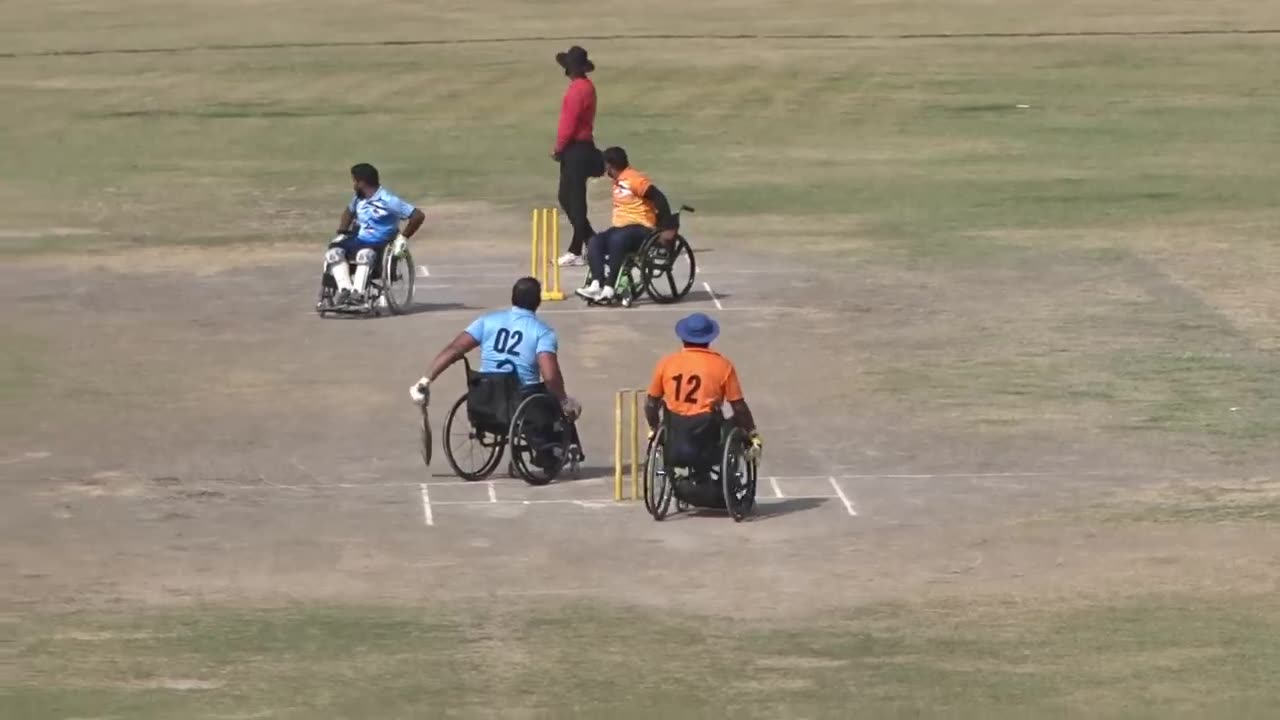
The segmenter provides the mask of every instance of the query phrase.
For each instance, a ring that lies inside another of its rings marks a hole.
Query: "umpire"
[[[603,173],[603,158],[594,143],[593,130],[597,104],[596,88],[587,75],[595,69],[584,47],[574,46],[556,55],[556,60],[570,81],[563,98],[556,139],[552,156],[560,165],[558,201],[573,228],[573,235],[567,253],[558,259],[560,266],[583,265],[583,249],[586,242],[594,233],[588,218],[586,186],[588,177],[600,177]]]

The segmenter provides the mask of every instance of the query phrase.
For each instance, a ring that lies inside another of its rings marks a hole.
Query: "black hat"
[[[567,51],[556,54],[556,60],[559,65],[569,71],[579,70],[585,73],[594,71],[595,67],[593,63],[589,60],[587,51],[583,48],[575,45],[569,48]]]

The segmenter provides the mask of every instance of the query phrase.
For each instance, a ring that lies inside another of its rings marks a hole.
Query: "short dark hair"
[[[621,170],[629,167],[629,160],[626,151],[620,147],[615,146],[605,149],[602,154],[604,162],[609,166]]]
[[[511,297],[512,306],[535,312],[541,304],[541,284],[535,277],[522,277],[513,285]]]
[[[380,185],[379,172],[374,166],[368,163],[360,163],[352,166],[350,173],[353,179],[372,186],[376,186]]]
[[[682,345],[687,348],[694,348],[705,349],[709,348],[710,343],[693,343],[685,341]]]

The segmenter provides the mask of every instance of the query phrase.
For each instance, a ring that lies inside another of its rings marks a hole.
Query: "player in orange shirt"
[[[605,170],[613,182],[612,192],[613,202],[612,227],[593,236],[588,243],[588,261],[592,282],[576,291],[577,295],[592,301],[609,301],[613,296],[614,290],[624,257],[639,250],[645,239],[657,228],[663,230],[662,241],[669,243],[678,230],[678,217],[673,215],[666,197],[642,172],[630,166],[628,156],[622,147],[610,147],[603,151]]]
[[[719,323],[702,313],[695,313],[680,320],[675,327],[676,333],[683,343],[682,349],[661,359],[657,365],[647,392],[645,415],[652,436],[660,421],[660,409],[668,412],[669,434],[666,439],[665,458],[669,466],[705,469],[715,466],[719,461],[724,420],[721,407],[727,401],[734,412],[730,420],[750,435],[752,455],[758,459],[763,444],[750,409],[745,401],[733,362],[708,346],[719,334]]]

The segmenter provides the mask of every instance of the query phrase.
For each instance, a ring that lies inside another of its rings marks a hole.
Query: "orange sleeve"
[[[646,194],[651,185],[650,180],[644,175],[640,173],[636,173],[633,177],[629,178],[630,187],[633,193],[636,197],[643,198]]]
[[[724,400],[731,403],[740,401],[744,399],[736,369],[731,362],[726,361],[728,365],[728,371],[724,383]]]
[[[653,375],[647,391],[648,397],[660,398],[664,397],[663,384],[664,367],[666,363],[666,357],[659,361],[655,367]]]

